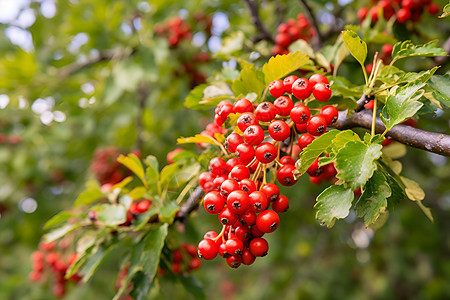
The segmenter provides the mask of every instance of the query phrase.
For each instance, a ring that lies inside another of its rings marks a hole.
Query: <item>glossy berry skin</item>
[[[296,129],[298,133],[306,133],[307,131],[306,127],[306,123],[302,124],[295,124]]]
[[[239,189],[239,183],[236,181],[232,179],[226,179],[222,184],[220,188],[220,192],[222,196],[226,198],[232,192]]]
[[[310,76],[309,80],[312,86],[320,82],[327,84],[329,84],[329,82],[327,78],[322,74],[317,73]]]
[[[272,121],[275,117],[277,113],[277,108],[271,103],[266,101],[261,103],[256,107],[255,112],[257,119],[263,122],[268,122]]]
[[[267,209],[268,205],[269,205],[269,201],[267,197],[263,192],[259,191],[255,191],[249,194],[249,196],[250,205],[249,210],[258,213]]]
[[[288,124],[282,120],[275,120],[270,124],[268,128],[270,136],[275,140],[278,141],[282,141],[288,138],[289,137],[291,132]]]
[[[294,106],[293,102],[289,97],[285,96],[280,96],[274,101],[274,105],[277,109],[277,111],[278,115],[283,116],[289,116],[290,112]]]
[[[275,159],[277,155],[277,149],[272,143],[267,142],[263,143],[262,143],[256,147],[255,151],[255,155],[258,161],[265,164],[269,163],[275,160]]]
[[[248,210],[246,213],[239,216],[239,221],[242,225],[246,226],[250,226],[255,224],[256,223],[256,219],[257,217],[255,212]]]
[[[272,208],[275,212],[280,213],[286,212],[288,210],[289,206],[289,201],[287,197],[283,195],[280,195],[278,199],[272,203]]]
[[[256,185],[251,179],[245,178],[239,182],[240,189],[247,193],[247,194],[251,194],[252,192],[256,191]]]
[[[220,157],[215,157],[211,159],[209,165],[209,171],[214,175],[218,176],[226,173],[227,169],[226,163],[224,159]]]
[[[230,256],[231,256],[231,254],[227,252],[226,247],[226,243],[222,243],[221,245],[220,243],[218,250],[218,254],[224,258],[226,258]]]
[[[226,149],[231,153],[233,153],[236,151],[236,147],[240,144],[242,144],[244,141],[243,137],[237,133],[233,132],[227,138],[224,144]]]
[[[411,18],[411,14],[410,10],[403,8],[401,8],[397,13],[397,21],[400,23],[405,23],[407,21]]]
[[[325,84],[325,83],[320,82],[313,86],[312,91],[312,92],[314,96],[318,101],[325,102],[329,100],[332,94],[329,84]]]
[[[262,257],[268,254],[268,242],[263,238],[255,238],[251,240],[249,244],[249,249],[252,255],[256,257]]]
[[[238,268],[241,264],[241,260],[240,256],[230,256],[226,258],[226,260],[227,264],[232,268]]]
[[[292,88],[292,93],[296,98],[300,100],[304,100],[308,98],[311,94],[312,90],[312,86],[308,79],[304,78],[299,78],[293,83]]]
[[[204,259],[207,260],[211,260],[215,258],[217,256],[218,252],[218,247],[216,243],[211,239],[203,239],[198,245],[198,253],[199,257]]]
[[[137,213],[141,214],[147,211],[151,205],[153,201],[147,200],[146,199],[139,202],[136,207]]]
[[[232,169],[236,166],[240,164],[238,159],[235,157],[228,159],[227,164],[227,172],[231,172]]]
[[[275,211],[269,210],[265,210],[258,215],[256,220],[256,224],[259,230],[265,233],[270,233],[274,231],[278,228],[280,220],[278,215]]]
[[[214,239],[218,236],[217,232],[213,231],[209,231],[205,233],[203,238],[206,239]],[[179,261],[181,261],[180,259]]]
[[[304,133],[306,134],[302,134],[298,139],[298,146],[303,150],[305,148],[315,140],[314,136],[308,133]]]
[[[267,183],[261,187],[260,191],[264,193],[269,201],[272,202],[276,200],[279,196],[280,195],[280,191],[277,185],[273,183]]]
[[[243,99],[239,99],[234,105],[234,112],[237,113],[253,112],[253,106],[251,102],[247,99],[245,98],[241,98]]]
[[[284,166],[280,168],[277,172],[277,179],[279,182],[281,184],[285,186],[290,186],[294,185],[297,181],[298,180],[295,180],[293,173],[296,169],[297,168],[293,165],[284,165]]]
[[[206,194],[203,201],[205,209],[210,213],[213,214],[218,214],[222,210],[225,205],[225,199],[220,193],[220,192],[214,190]]]
[[[295,160],[290,156],[284,156],[279,159],[281,160],[279,160],[282,165],[288,164],[295,165]]]
[[[264,139],[264,130],[258,125],[250,125],[244,132],[244,138],[245,142],[252,146],[260,144]]]
[[[427,9],[428,13],[432,15],[435,15],[439,13],[440,9],[438,4],[436,3],[430,3],[429,5],[428,3]]]
[[[282,80],[274,80],[276,81],[272,81],[269,85],[269,91],[272,96],[277,98],[281,96],[285,93],[284,85]]]
[[[249,249],[245,249],[242,254],[242,263],[245,265],[249,265],[253,264],[256,258],[251,252]]]
[[[258,125],[259,122],[255,114],[251,113],[244,113],[238,118],[237,125],[239,129],[243,132],[244,132],[247,127],[253,125]]]
[[[219,213],[218,217],[220,222],[224,225],[231,225],[235,224],[238,219],[239,219],[238,215],[232,212],[231,211],[231,210],[226,207]]]
[[[262,237],[265,233],[258,229],[259,228],[255,225],[250,227],[251,233],[253,237]]]
[[[244,249],[244,245],[242,241],[242,240],[239,239],[235,237],[235,238],[228,239],[226,242],[226,251],[232,255],[241,255],[241,254]]]
[[[338,111],[336,107],[329,105],[325,105],[320,111],[320,115],[321,115],[326,119],[327,123],[327,125],[331,125],[335,123],[337,121],[339,112]]]
[[[237,238],[242,241],[245,241],[249,239],[251,235],[251,231],[250,231],[249,227],[242,225],[240,225],[235,228],[235,234],[236,238]]]
[[[290,117],[293,122],[299,124],[303,124],[307,122],[310,118],[311,114],[310,110],[307,106],[300,104],[298,104],[294,106],[290,113]]]
[[[235,154],[241,164],[247,165],[248,164],[252,161],[255,156],[255,152],[254,147],[246,143],[244,143],[237,146]]]
[[[312,177],[317,177],[321,175],[323,171],[323,169],[321,168],[319,168],[319,163],[318,165],[319,159],[318,157],[311,165],[307,170],[307,173]]]
[[[249,178],[250,174],[250,170],[245,166],[241,164],[238,164],[231,170],[228,176],[231,179],[233,179],[239,182],[248,178]]]
[[[249,197],[247,193],[241,190],[235,190],[228,195],[227,200],[227,206],[230,211],[236,214],[241,215],[239,214],[244,214],[250,206],[250,202]]]
[[[228,179],[228,176],[224,174],[225,175],[221,175],[217,177],[213,180],[213,190],[220,190],[220,187],[224,181]]]
[[[221,106],[217,113],[218,116],[224,119],[226,119],[227,118],[229,114],[233,113],[234,108],[232,104],[228,102],[227,102]]]
[[[316,136],[322,135],[326,131],[327,127],[327,121],[323,116],[319,115],[315,115],[310,118],[310,119],[307,123],[307,130],[311,135]]]
[[[283,81],[284,88],[286,93],[292,93],[292,86],[294,82],[298,79],[299,79],[299,77],[294,75],[289,75],[291,76],[286,77]]]

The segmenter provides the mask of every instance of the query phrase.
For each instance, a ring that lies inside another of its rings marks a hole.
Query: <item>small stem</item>
[[[266,164],[263,164],[263,181],[262,185],[265,185],[267,183],[266,178],[267,169]]]
[[[361,67],[362,65],[362,68],[366,84],[366,86],[369,86],[369,83],[367,73],[364,65],[362,63]]]
[[[255,156],[252,161],[248,164],[246,165],[247,169],[249,167],[255,162],[256,158]]]
[[[255,171],[255,172],[252,178],[252,181],[255,181],[257,178],[259,174],[259,170],[260,170],[262,164],[259,162],[256,170]]]
[[[269,85],[267,85],[263,92],[261,99],[261,101],[264,101],[265,98],[268,90],[269,89]]]
[[[376,120],[377,102],[377,100],[375,97],[374,101],[373,112],[372,120],[371,135],[372,139],[375,135],[375,126],[376,128],[375,124]]]
[[[222,229],[218,236],[212,240],[214,240],[214,242],[215,242],[221,238],[224,234],[225,230],[227,226],[228,225],[223,225]]]
[[[281,142],[278,142],[277,152],[277,156],[276,160],[280,159],[281,146]]]
[[[279,167],[283,167],[285,165],[281,164],[281,162],[277,159],[275,159],[275,161]]]
[[[176,203],[179,204],[180,204],[183,199],[187,193],[195,184],[198,179],[198,174],[196,177],[195,175],[185,187],[179,195],[176,200]]]

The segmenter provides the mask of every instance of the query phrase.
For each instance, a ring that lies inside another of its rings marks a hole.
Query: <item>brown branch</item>
[[[263,40],[270,41],[268,42],[275,43],[275,40],[269,32],[265,27],[260,17],[258,10],[258,3],[254,0],[244,0],[250,12],[251,16],[251,21],[254,25],[258,31],[258,35],[254,38],[253,42],[257,42]]]
[[[307,17],[314,28],[316,32],[315,47],[312,47],[316,50],[322,48],[322,43],[323,37],[321,32],[319,29],[318,23],[316,18],[309,5],[306,0],[299,0],[299,2],[304,8],[307,14]]]
[[[180,221],[184,224],[186,224],[188,216],[195,210],[197,209],[202,198],[205,192],[201,186],[198,186],[191,194],[185,203],[181,206],[176,218],[176,219]]]
[[[450,157],[450,136],[445,134],[431,132],[404,125],[398,125],[386,132],[386,137],[409,146],[445,156]],[[360,127],[368,129],[371,129],[372,123],[372,110],[365,109],[346,118],[340,115],[338,120],[335,125],[335,128],[342,130],[356,127]],[[375,131],[379,134],[383,133],[386,129],[380,118],[376,117]]]

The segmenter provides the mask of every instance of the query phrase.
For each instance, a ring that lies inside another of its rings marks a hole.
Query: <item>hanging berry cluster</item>
[[[287,211],[289,204],[288,198],[280,193],[279,187],[270,181],[275,181],[284,186],[294,185],[297,181],[295,174],[296,169],[292,151],[296,139],[301,150],[327,130],[327,126],[332,125],[338,119],[338,111],[336,107],[329,105],[324,106],[317,115],[311,115],[311,111],[307,104],[315,99],[322,102],[328,101],[332,94],[327,77],[321,74],[314,74],[308,79],[291,75],[281,80],[276,80],[270,83],[266,90],[275,98],[274,102],[264,101],[255,107],[247,98],[238,99],[234,104],[224,101],[217,106],[214,125],[210,124],[209,128],[222,129],[230,114],[239,114],[235,128],[229,128],[231,132],[226,138],[223,149],[226,158],[216,156],[209,161],[209,171],[200,174],[199,183],[207,193],[202,201],[207,212],[217,215],[223,226],[220,233],[209,231],[198,245],[198,255],[207,260],[214,259],[218,254],[225,258],[230,267],[237,268],[242,264],[251,265],[257,257],[267,255],[268,243],[262,236],[277,230],[280,220],[279,214]],[[318,160],[307,170],[314,183],[332,179],[336,173],[334,165],[330,164],[319,168]],[[294,103],[293,99],[299,99],[298,103]]]
[[[172,260],[171,269],[173,273],[178,274],[183,274],[190,273],[200,268],[202,264],[201,260],[198,257],[197,253],[197,249],[195,245],[183,243],[181,246],[173,250],[172,255]],[[160,275],[166,274],[166,271],[160,268],[158,271]]]
[[[273,55],[281,54],[285,54],[289,52],[288,49],[289,45],[299,39],[308,40],[315,35],[315,31],[310,25],[307,19],[302,13],[298,14],[296,19],[288,19],[286,23],[282,23],[278,26],[277,30],[278,32],[275,38],[275,44],[271,51]]]
[[[189,24],[180,17],[173,17],[175,18],[168,19],[165,23],[161,24],[155,24],[155,33],[158,35],[163,36],[167,38],[170,46],[174,47],[178,45],[178,43],[184,39],[191,39],[192,35],[192,32]]]
[[[377,22],[379,17],[379,13],[382,12],[385,19],[389,19],[395,16],[397,23],[404,23],[410,20],[414,22],[419,22],[422,15],[426,9],[429,14],[436,15],[440,9],[438,4],[433,2],[430,0],[382,0],[372,7],[364,7],[359,10],[357,14],[360,21],[364,20],[369,13],[373,23]]]

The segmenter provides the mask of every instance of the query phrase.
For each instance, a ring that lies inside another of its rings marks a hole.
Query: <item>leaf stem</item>
[[[372,101],[374,101],[373,111],[372,120],[371,133],[371,137],[372,139],[375,135],[375,126],[376,128],[375,124],[376,120],[377,102],[377,100],[376,98]]]

